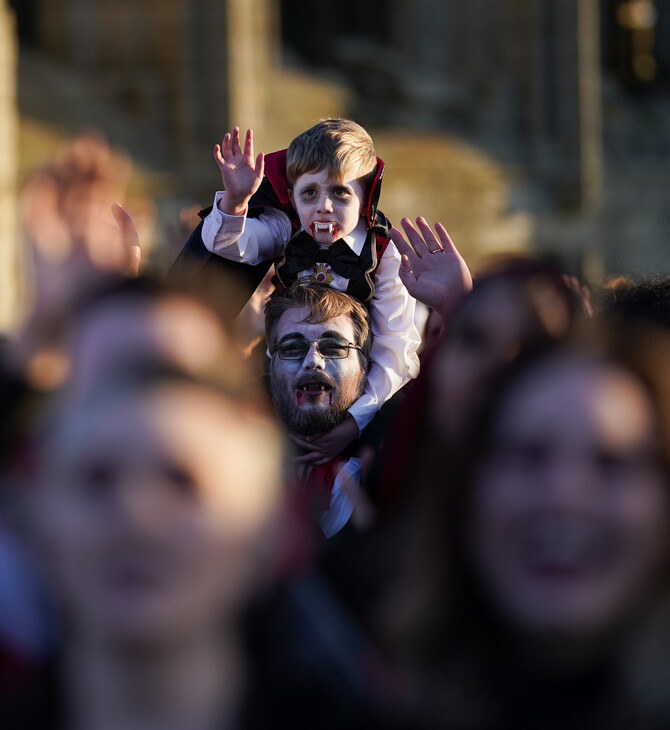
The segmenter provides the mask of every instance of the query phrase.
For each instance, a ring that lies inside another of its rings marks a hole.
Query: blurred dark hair
[[[507,282],[516,286],[519,292],[543,329],[552,337],[560,336],[569,330],[570,323],[578,315],[590,315],[589,291],[578,283],[575,278],[567,275],[551,261],[540,256],[529,254],[491,256],[478,270],[473,279],[473,294],[499,282]],[[466,302],[474,297],[466,299],[454,318],[455,323],[468,311]]]
[[[14,472],[22,471],[29,466],[25,446],[26,436],[35,415],[43,405],[44,394],[32,386],[26,377],[14,364],[12,358],[12,349],[15,345],[14,341],[3,334],[0,338],[0,412],[3,416],[0,420],[0,507],[5,508],[7,496],[6,489],[8,480]]]
[[[372,336],[371,335],[369,313],[362,303],[350,295],[330,287],[318,284],[304,285],[298,283],[288,288],[275,289],[268,300],[265,307],[266,339],[271,351],[275,344],[276,332],[279,321],[285,312],[303,306],[309,311],[305,321],[312,323],[321,323],[341,315],[347,316],[351,319],[355,336],[355,344],[359,345],[364,356],[369,357]]]
[[[650,334],[655,330],[658,335],[662,329],[670,333],[670,275],[664,275],[644,279],[636,283],[626,278],[612,282],[603,288],[599,295],[599,306],[603,316],[611,320],[615,320],[641,326],[649,329]]]

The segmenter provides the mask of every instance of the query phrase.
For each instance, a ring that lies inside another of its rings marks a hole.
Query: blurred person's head
[[[254,379],[249,363],[236,356],[232,323],[233,317],[220,293],[219,284],[234,290],[235,281],[217,276],[209,281],[199,280],[197,285],[185,281],[165,280],[155,277],[143,276],[100,289],[92,295],[71,320],[67,353],[68,363],[67,385],[71,392],[83,395],[117,380],[127,380],[148,371],[164,368],[181,370],[192,375],[226,383],[233,380],[240,387]]]
[[[233,612],[246,596],[265,534],[270,540],[281,499],[281,443],[264,394],[251,384],[241,356],[230,335],[231,326],[225,307],[217,307],[206,293],[184,284],[140,277],[96,292],[70,322],[69,377],[40,422],[34,441],[37,474],[30,507],[47,574],[66,618],[81,628],[164,636],[171,631],[192,630],[199,611],[201,620]]]
[[[435,448],[422,464],[414,464],[433,525],[433,554],[437,556],[434,584],[442,598],[460,616],[519,635],[559,640],[557,646],[604,636],[622,626],[661,589],[669,589],[666,558],[670,508],[668,487],[670,390],[665,383],[670,350],[647,349],[630,339],[629,332],[609,333],[602,322],[587,323],[571,339],[529,351],[499,371],[485,389],[457,453],[449,454]]]
[[[268,573],[277,540],[277,526],[282,503],[281,440],[273,421],[238,394],[178,375],[162,376],[142,386],[110,386],[86,397],[61,403],[46,421],[38,448],[38,472],[28,504],[36,550],[64,621],[65,638],[124,646],[170,646],[197,636],[210,635],[214,640],[234,619]]]
[[[429,407],[430,417],[447,439],[456,439],[467,425],[470,415],[478,408],[488,382],[504,366],[525,350],[567,335],[579,306],[574,292],[562,274],[553,267],[538,259],[527,257],[506,259],[475,277],[473,288],[461,304],[441,341],[431,354],[428,388],[430,392]]]
[[[583,352],[567,350],[542,358],[522,370],[495,395],[477,432],[478,443],[471,454],[464,500],[469,506],[464,525],[465,552],[477,585],[492,611],[515,630],[535,635],[566,639],[603,635],[630,617],[655,592],[661,568],[667,568],[669,514],[668,472],[654,394],[638,374],[613,360]]]
[[[336,425],[346,417],[348,409],[362,394],[367,378],[371,337],[367,311],[361,303],[344,293],[324,286],[312,285],[274,291],[266,306],[266,337],[271,358],[270,367],[270,392],[278,416],[288,429],[304,435],[320,433]]]
[[[515,707],[525,682],[541,681],[554,699],[574,709],[583,701],[597,713],[613,705],[598,705],[602,690],[612,702],[631,702],[642,712],[643,694],[655,693],[656,712],[667,696],[667,682],[641,691],[633,675],[641,670],[646,678],[668,670],[667,658],[642,654],[642,636],[654,647],[665,646],[670,630],[667,619],[659,631],[656,620],[667,615],[670,586],[668,539],[670,524],[670,385],[667,381],[670,348],[645,348],[631,339],[628,332],[610,334],[601,322],[587,322],[567,342],[549,343],[507,364],[490,382],[456,452],[440,448],[441,433],[429,430],[423,461],[412,463],[418,509],[406,511],[406,557],[390,592],[376,614],[401,662],[418,669],[421,682],[434,682],[437,718],[462,711],[471,719],[480,711],[495,713]],[[576,688],[585,674],[607,682],[596,691],[587,683],[581,696]],[[452,692],[444,695],[444,682],[452,682]]]

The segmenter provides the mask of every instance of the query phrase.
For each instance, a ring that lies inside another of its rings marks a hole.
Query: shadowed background
[[[99,129],[114,147],[125,149],[135,162],[126,203],[138,224],[147,262],[162,268],[172,260],[192,220],[187,211],[208,205],[221,180],[211,150],[231,126],[254,127],[258,150],[284,148],[294,135],[326,116],[349,116],[368,128],[387,167],[381,207],[395,224],[404,216],[442,220],[473,269],[490,252],[539,249],[556,257],[567,271],[591,281],[623,273],[637,275],[668,271],[670,124],[670,2],[666,0],[418,0],[410,5],[398,0],[343,0],[336,5],[288,0],[0,0],[0,312],[3,327],[11,325],[19,314],[27,277],[15,231],[17,189],[27,171],[49,159],[61,143],[85,129]]]

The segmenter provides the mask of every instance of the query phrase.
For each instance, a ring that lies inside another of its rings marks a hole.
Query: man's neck
[[[203,641],[190,641],[157,650],[120,648],[93,642],[81,642],[66,653],[64,666],[67,725],[75,730],[180,730],[220,730],[235,713],[243,691],[244,662],[237,640],[216,642],[202,636]]]

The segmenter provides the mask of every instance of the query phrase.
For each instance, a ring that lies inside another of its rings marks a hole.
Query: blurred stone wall
[[[638,170],[635,135],[652,132],[627,101],[611,96],[611,86],[603,86],[600,50],[599,0],[470,0],[466,3],[420,0],[410,5],[400,0],[340,0],[338,11],[312,0],[30,0],[36,8],[36,39],[33,49],[21,49],[21,130],[39,130],[39,138],[23,134],[21,164],[34,159],[36,150],[51,149],[53,136],[66,135],[88,125],[104,129],[114,143],[126,147],[147,176],[146,192],[165,202],[161,210],[189,202],[207,204],[221,180],[212,159],[212,146],[232,124],[255,129],[258,149],[269,151],[286,145],[294,135],[326,116],[350,116],[369,128],[388,164],[381,204],[391,219],[422,214],[442,220],[458,235],[458,245],[473,256],[491,249],[536,247],[558,250],[577,273],[585,257],[615,270],[641,270],[645,261],[663,261],[663,247],[669,226],[664,208],[642,193],[646,184],[654,185],[656,202],[668,186],[663,170],[670,156],[656,153]],[[661,110],[652,117],[661,131],[669,117]],[[621,159],[612,160],[612,141]],[[631,169],[637,182],[629,187]]]
[[[400,0],[343,0],[345,12],[329,18],[328,33],[315,38],[290,20],[297,18],[325,22],[327,13],[308,0],[283,0],[284,35],[295,53],[321,70],[337,68],[355,91],[354,115],[367,126],[432,133],[467,143],[501,170],[508,189],[506,204],[511,215],[524,210],[533,220],[532,246],[558,254],[574,273],[629,273],[639,275],[670,270],[670,217],[665,204],[670,178],[670,0],[469,0],[465,3],[422,0],[409,4]],[[470,194],[470,213],[475,216],[481,202]],[[640,42],[644,41],[644,55],[634,57]],[[483,245],[478,235],[474,247]]]
[[[392,71],[407,89],[398,100],[392,94],[379,97],[378,79],[369,80],[370,65],[362,58],[360,80],[365,86],[363,100],[375,102],[373,115],[361,108],[359,89],[337,68],[333,71],[292,60],[283,45],[280,11],[288,4],[274,0],[34,0],[36,36],[33,46],[22,48],[20,96],[23,170],[40,163],[40,155],[49,154],[58,139],[90,126],[104,130],[113,145],[127,148],[142,173],[141,191],[159,200],[159,211],[168,226],[180,204],[208,204],[221,179],[212,158],[212,146],[233,125],[254,127],[258,149],[269,151],[286,146],[295,135],[326,116],[350,116],[367,124],[388,164],[381,207],[395,223],[403,216],[426,215],[431,221],[444,220],[471,261],[482,251],[527,247],[532,224],[523,213],[508,214],[508,184],[502,167],[470,144],[460,143],[447,133],[421,124],[424,115],[439,116],[449,95],[435,77],[445,67],[444,43],[421,55],[423,66],[400,65]],[[423,2],[415,19],[403,5],[392,0],[393,13],[376,25],[374,13],[349,0],[344,0],[343,13],[335,14],[317,3],[301,9],[290,20],[302,38],[308,39],[316,53],[332,42],[332,25],[338,18],[353,19],[378,43],[389,35],[390,22],[407,22],[406,29],[419,35],[431,30],[438,38],[441,27],[432,16],[445,10],[440,3]],[[358,51],[344,39],[338,52],[349,64]],[[374,63],[388,64],[393,55],[375,54]],[[411,144],[407,144],[408,128],[412,129]],[[485,66],[488,56],[477,61]]]
[[[363,114],[392,124],[450,131],[487,150],[506,163],[524,165],[558,205],[567,208],[592,207],[598,200],[602,174],[600,95],[600,58],[598,0],[470,0],[464,3],[445,3],[440,0],[420,0],[412,5],[394,0],[387,2],[388,38],[371,42],[368,35],[339,28],[330,47],[333,57],[340,55],[360,93]],[[299,5],[302,0],[286,0]]]
[[[18,118],[16,104],[16,84],[17,44],[14,20],[5,0],[0,0],[0,148],[2,152],[0,156],[0,330],[5,330],[15,320],[18,294],[18,252],[16,232],[16,187],[17,159],[17,138]]]
[[[262,92],[278,39],[270,34],[272,4],[264,0],[102,0],[38,0],[39,46],[68,66],[95,77],[100,98],[114,100],[132,116],[143,137],[145,149],[141,154],[152,165],[177,168],[181,190],[193,190],[202,185],[203,165],[211,166],[211,148],[235,118],[261,131],[267,115]]]

